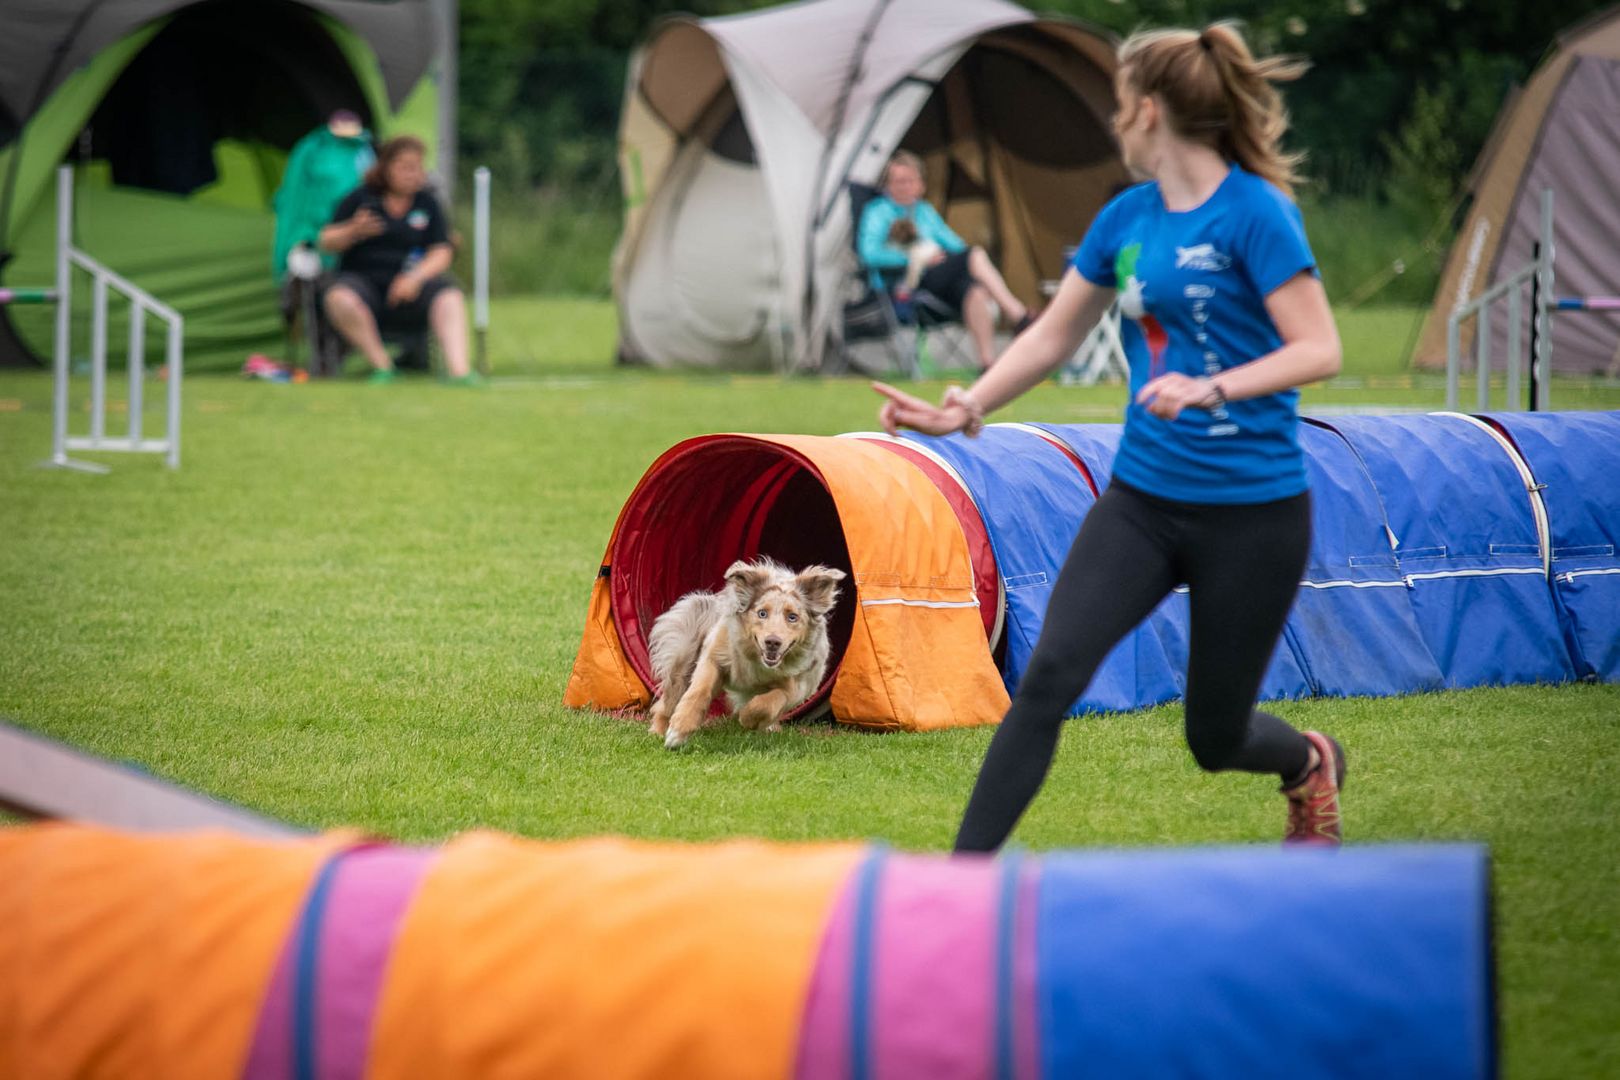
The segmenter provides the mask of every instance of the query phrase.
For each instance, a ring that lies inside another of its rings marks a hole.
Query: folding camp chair
[[[307,260],[296,247],[289,255],[287,277],[282,287],[281,308],[287,333],[289,362],[297,367],[301,345],[308,350],[307,368],[313,377],[341,376],[350,347],[324,313],[324,295],[335,279],[335,275],[322,269],[318,257],[309,249]],[[432,371],[434,367],[433,335],[430,328],[415,330],[395,330],[379,327],[380,337],[393,354],[396,369]]]
[[[298,245],[288,253],[286,277],[281,288],[280,305],[287,338],[287,360],[293,367],[305,366],[312,376],[320,377],[340,374],[347,347],[341,336],[325,317],[321,302],[332,275],[323,269],[319,256],[308,245]],[[300,364],[300,345],[308,349],[307,363]]]

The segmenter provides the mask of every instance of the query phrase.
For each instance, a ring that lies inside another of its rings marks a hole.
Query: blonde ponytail
[[[1280,143],[1289,126],[1288,116],[1274,83],[1295,80],[1309,68],[1300,57],[1254,57],[1234,22],[1221,21],[1202,30],[1159,30],[1134,33],[1119,49],[1119,63],[1132,87],[1144,95],[1155,95],[1164,103],[1171,129],[1184,138],[1208,144],[1233,161],[1292,195],[1304,154],[1283,152]]]

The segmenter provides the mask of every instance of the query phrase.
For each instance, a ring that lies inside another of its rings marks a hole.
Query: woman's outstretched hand
[[[879,411],[879,420],[884,430],[891,436],[897,435],[900,428],[910,428],[927,434],[944,435],[964,429],[970,418],[967,410],[959,405],[937,406],[879,381],[873,381],[870,386],[886,399]]]

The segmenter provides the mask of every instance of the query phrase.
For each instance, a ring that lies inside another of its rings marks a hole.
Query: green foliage
[[[1374,297],[1381,303],[1428,304],[1437,285],[1449,234],[1426,244],[1427,233],[1441,212],[1411,212],[1372,197],[1322,196],[1306,191],[1300,200],[1308,235],[1329,298],[1336,303],[1363,302]]]
[[[1384,137],[1383,143],[1390,161],[1388,184],[1390,202],[1411,225],[1420,228],[1445,211],[1453,200],[1461,155],[1452,124],[1448,95],[1421,87],[1415,95],[1407,121],[1395,138]]]
[[[1484,143],[1493,118],[1514,82],[1523,82],[1558,32],[1608,5],[1606,0],[1548,0],[1528,5],[1509,0],[1332,0],[1051,0],[1032,7],[1082,19],[1120,35],[1145,26],[1198,25],[1221,18],[1237,18],[1260,51],[1301,53],[1311,59],[1314,68],[1286,93],[1295,124],[1290,144],[1309,153],[1307,169],[1323,195],[1363,195],[1393,198],[1407,214],[1424,205],[1449,202]],[[572,186],[611,164],[628,54],[660,18],[681,10],[704,16],[770,7],[766,0],[631,0],[532,2],[521,0],[462,0],[461,155],[463,162],[491,164],[509,185]]]
[[[537,294],[605,297],[610,293],[612,252],[621,226],[621,202],[616,172],[605,170],[574,185],[527,188],[510,185],[493,185],[491,200],[490,290],[496,296]],[[466,184],[458,191],[464,201],[456,213],[464,232],[472,227],[471,186]],[[456,272],[462,281],[471,282],[470,245],[463,246]]]

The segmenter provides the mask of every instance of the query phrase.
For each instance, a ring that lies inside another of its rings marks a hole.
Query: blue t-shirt
[[[1184,409],[1174,422],[1155,417],[1134,398],[1146,381],[1170,371],[1196,377],[1210,375],[1267,355],[1281,346],[1282,340],[1264,305],[1265,297],[1299,273],[1316,268],[1298,208],[1273,184],[1235,165],[1206,202],[1189,211],[1167,211],[1155,181],[1128,188],[1108,203],[1093,222],[1071,264],[1094,285],[1117,288],[1123,314],[1122,336],[1131,373],[1131,397],[1113,474],[1132,487],[1164,498],[1193,503],[1254,504],[1295,496],[1308,489],[1303,457],[1297,436],[1297,389],[1230,403],[1214,410]]]

